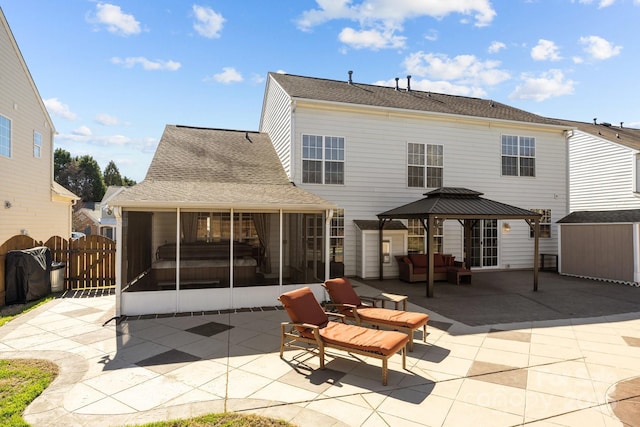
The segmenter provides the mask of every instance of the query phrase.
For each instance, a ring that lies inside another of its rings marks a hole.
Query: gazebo
[[[382,281],[383,273],[382,251],[383,231],[386,222],[395,219],[419,219],[427,232],[428,262],[429,266],[427,276],[426,297],[433,297],[434,267],[433,247],[435,227],[446,220],[456,220],[464,227],[464,261],[466,266],[470,266],[471,240],[471,229],[478,221],[487,219],[512,220],[520,219],[526,221],[533,231],[534,243],[533,291],[537,291],[538,283],[539,249],[540,214],[535,212],[481,197],[483,193],[464,188],[448,187],[443,187],[424,194],[425,198],[379,214],[379,234],[380,248],[379,277]]]

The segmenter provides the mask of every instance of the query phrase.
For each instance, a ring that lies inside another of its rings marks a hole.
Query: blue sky
[[[113,159],[123,175],[142,181],[166,123],[257,131],[267,75],[270,71],[341,80],[348,79],[348,70],[354,70],[353,79],[358,83],[395,85],[394,78],[412,75],[412,88],[495,100],[545,116],[590,122],[594,119],[640,128],[640,85],[636,82],[640,63],[640,0],[457,0],[248,0],[186,1],[0,0],[4,13],[56,127],[55,145],[77,155],[91,154],[103,168]]]

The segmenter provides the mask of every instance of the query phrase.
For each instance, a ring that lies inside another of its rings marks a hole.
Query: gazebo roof
[[[387,211],[377,215],[379,219],[416,219],[425,218],[432,215],[445,219],[537,219],[541,215],[532,211],[481,197],[483,193],[464,188],[454,187],[443,187],[423,194],[427,197]]]

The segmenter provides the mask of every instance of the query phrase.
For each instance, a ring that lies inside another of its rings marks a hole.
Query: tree
[[[104,182],[106,186],[120,186],[124,185],[124,181],[117,167],[113,161],[110,161],[104,169],[103,174]]]
[[[54,153],[54,180],[64,186],[63,182],[59,178],[65,171],[71,163],[72,159],[71,154],[67,151],[61,148],[57,148]]]
[[[123,178],[123,185],[128,187],[131,186],[136,185],[137,183],[136,181],[125,176]]]
[[[80,176],[78,176],[82,190],[81,194],[75,193],[85,201],[100,201],[103,197],[106,191],[106,188],[100,168],[96,160],[91,156],[85,155],[77,159],[80,172]]]

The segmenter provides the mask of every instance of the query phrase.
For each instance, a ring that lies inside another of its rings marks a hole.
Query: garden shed
[[[559,256],[559,270],[560,274],[636,285],[640,285],[640,208],[630,210],[594,211],[576,211],[558,221],[560,231]]]

